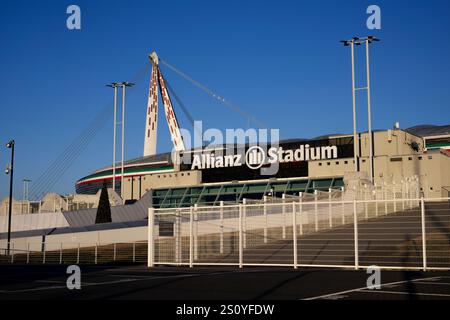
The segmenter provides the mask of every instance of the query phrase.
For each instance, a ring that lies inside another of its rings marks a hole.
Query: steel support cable
[[[166,85],[169,91],[171,96],[173,96],[177,103],[180,107],[183,112],[190,122],[193,128],[197,133],[200,137],[202,137],[202,133],[195,125],[195,121],[191,114],[189,113],[188,109],[179,97],[175,92],[167,80],[168,79],[165,79]]]
[[[231,110],[239,114],[243,117],[259,126],[261,128],[266,128],[266,125],[250,114],[244,111],[239,107],[233,104],[227,100],[223,97],[217,94],[207,87],[186,74],[164,60],[159,57],[159,61],[174,72],[200,89],[209,95],[223,104]]]
[[[38,179],[39,183],[32,190],[32,196],[38,198],[44,195],[47,190],[51,189],[54,185],[73,163],[81,153],[89,144],[95,136],[105,125],[107,121],[101,122],[96,120],[102,116],[104,120],[110,119],[112,115],[104,112],[111,108],[109,106],[102,110],[88,128],[81,135],[77,137],[67,150],[64,155],[60,156],[55,165]]]
[[[98,131],[103,128],[103,126],[99,127],[97,123],[105,123],[105,119],[110,113],[110,104],[99,112],[87,128],[79,135],[72,142],[66,149],[40,177],[37,183],[33,186],[32,193],[33,196],[37,196],[41,195],[43,189],[51,188],[54,184],[53,181],[55,176],[58,177],[64,169],[67,162],[79,153],[80,146],[87,145]]]
[[[48,180],[55,172],[57,169],[65,160],[71,153],[73,151],[80,140],[84,140],[84,136],[87,131],[87,129],[78,136],[72,142],[52,163],[41,175],[36,181],[36,183],[32,186],[30,194],[33,198],[40,189]]]
[[[79,135],[72,142],[56,159],[37,180],[37,184],[34,184],[30,194],[33,196],[43,195],[46,191],[50,189],[58,182],[61,177],[86,148],[88,145],[101,129],[106,125],[106,121],[113,115],[110,111],[111,107],[109,104],[108,106],[101,110],[87,128]],[[146,66],[137,72],[133,77],[131,81],[135,82],[139,82],[149,69],[149,64],[146,64]],[[97,124],[101,122],[101,126]]]

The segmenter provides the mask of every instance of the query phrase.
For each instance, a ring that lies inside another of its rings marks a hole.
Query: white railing
[[[8,251],[7,246],[0,248],[0,263],[13,264],[89,264],[93,265],[102,264],[108,264],[120,262],[147,264],[147,241],[142,242],[102,244],[96,243],[47,242],[43,243],[36,242],[20,243],[12,242]]]
[[[200,266],[204,265],[265,266],[320,267],[365,268],[372,265],[393,269],[412,269],[431,270],[450,269],[450,198],[434,199],[414,198],[354,200],[349,201],[337,198],[330,201],[319,201],[317,195],[313,201],[304,201],[304,196],[289,198],[285,197],[280,201],[254,203],[245,201],[238,205],[226,205],[222,203],[217,207],[196,207],[173,209],[149,209],[149,248],[148,263],[149,267],[157,265]]]

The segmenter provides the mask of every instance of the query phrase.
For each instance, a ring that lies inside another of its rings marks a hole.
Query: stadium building
[[[294,150],[301,146],[307,145],[311,147],[324,146],[336,146],[337,156],[326,159],[281,163],[278,172],[273,176],[263,176],[259,170],[250,169],[247,165],[235,167],[192,170],[190,165],[174,164],[170,153],[144,157],[128,161],[125,165],[124,198],[129,202],[136,201],[149,191],[153,192],[154,206],[159,207],[169,207],[188,206],[196,204],[217,204],[221,201],[240,201],[244,199],[260,199],[269,193],[279,197],[283,194],[295,194],[342,187],[345,174],[354,171],[353,135],[338,135],[309,140],[292,140],[279,142],[283,150]],[[375,184],[399,182],[409,177],[418,176],[423,194],[427,197],[448,197],[450,189],[450,126],[418,126],[404,130],[398,128],[373,132],[374,150],[374,162],[373,175]],[[76,185],[77,194],[95,194],[104,186],[112,187],[112,167],[107,167],[79,180]],[[358,169],[370,176],[368,141],[368,133],[359,133],[358,138]],[[121,176],[118,171],[116,189],[120,193]]]
[[[129,161],[124,164],[124,173],[112,167],[107,167],[79,180],[76,184],[76,193],[90,195],[96,194],[104,187],[116,189],[126,203],[133,203],[151,191],[154,207],[180,207],[205,204],[216,205],[222,201],[231,202],[239,202],[243,199],[261,199],[269,193],[273,196],[294,195],[300,192],[311,192],[343,187],[345,174],[356,171],[362,173],[371,184],[399,183],[411,177],[418,177],[422,193],[426,197],[435,197],[448,196],[450,181],[450,126],[440,126],[424,125],[402,130],[397,122],[393,129],[372,132],[372,152],[370,152],[369,132],[359,133],[356,137],[356,144],[354,135],[328,135],[309,140],[289,140],[279,142],[275,149],[269,146],[263,150],[251,150],[260,153],[253,156],[265,158],[255,165],[248,151],[256,146],[219,146],[190,150],[186,150],[165,81],[160,69],[158,56],[154,52],[150,57],[153,66],[150,85],[143,157]],[[156,154],[158,119],[158,92],[160,92],[174,147],[174,153]],[[275,164],[278,169],[270,175],[264,174],[262,169]]]

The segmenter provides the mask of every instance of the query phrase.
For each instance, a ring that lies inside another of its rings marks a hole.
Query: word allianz
[[[203,153],[197,153],[193,155],[191,170],[211,169],[243,166],[245,164],[253,169],[255,164],[260,163],[264,165],[268,164],[298,162],[319,160],[334,159],[338,158],[338,150],[337,146],[330,146],[312,147],[308,144],[302,145],[297,149],[293,150],[285,150],[281,147],[273,147],[267,150],[267,155],[259,153],[257,149],[264,150],[259,147],[253,147],[249,149],[245,155],[241,154],[221,155],[217,155],[213,152]]]

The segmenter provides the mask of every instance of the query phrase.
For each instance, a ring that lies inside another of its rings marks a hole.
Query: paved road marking
[[[438,285],[449,286],[450,284],[450,283],[434,282],[418,282],[419,284],[432,285],[436,285],[440,286]]]
[[[367,287],[363,287],[344,291],[328,294],[309,298],[303,299],[300,300],[309,300],[326,299],[335,296],[339,296],[350,293],[357,292],[363,290],[370,289],[366,286]],[[427,280],[431,281],[434,279],[440,279],[443,277],[432,277],[428,278],[425,278],[410,280],[394,282],[390,283],[382,284],[381,287],[385,286],[389,286],[407,283],[410,282],[417,282],[423,280]],[[379,292],[379,290],[372,290],[370,291],[375,291]]]
[[[403,292],[392,291],[378,290],[361,290],[357,292],[360,293],[380,293],[387,294],[406,295],[412,295],[425,296],[444,297],[449,297],[450,299],[450,294],[444,294],[424,293],[419,293],[413,292],[415,293]]]
[[[82,287],[100,286],[103,285],[116,284],[134,282],[149,280],[163,279],[178,278],[188,278],[197,276],[227,274],[225,273],[214,273],[212,274],[194,274],[184,275],[164,276],[150,277],[138,279],[132,279],[133,276],[128,276],[124,275],[123,277],[126,277],[126,279],[94,283],[82,283]],[[14,290],[6,290],[0,291],[0,293],[20,293],[27,292],[40,291],[60,289],[67,289],[66,285],[62,286],[52,286],[33,288]],[[50,283],[62,283],[57,281],[45,280],[38,280],[33,282]],[[119,274],[115,276],[120,276]]]

